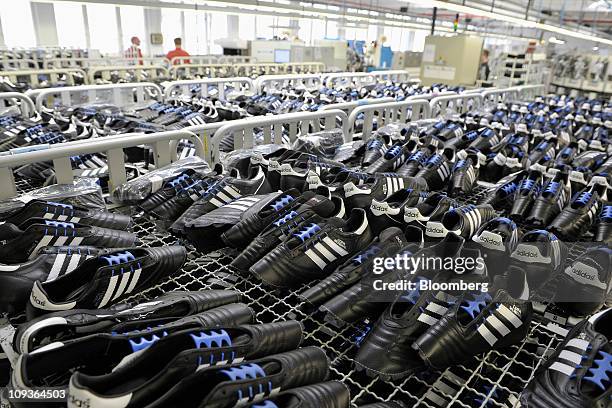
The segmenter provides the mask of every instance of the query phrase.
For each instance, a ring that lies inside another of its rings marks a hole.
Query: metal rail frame
[[[95,83],[97,74],[101,74],[101,80],[111,80],[111,73],[116,72],[121,76],[134,72],[133,73],[138,83],[144,79],[148,81],[161,76],[168,76],[168,69],[164,67],[155,65],[148,66],[144,65],[119,65],[117,66],[100,66],[90,67],[88,70],[89,83]],[[149,74],[145,78],[144,74],[145,72]]]
[[[0,105],[4,107],[13,106],[17,106],[20,108],[21,112],[24,117],[31,117],[36,116],[36,110],[34,104],[30,98],[25,94],[17,92],[5,92],[0,94]]]
[[[150,99],[150,94],[145,90],[148,88],[153,90],[161,101],[163,94],[160,86],[156,84],[148,82],[140,82],[138,83],[129,83],[98,85],[89,85],[69,87],[46,88],[40,90],[30,91],[26,94],[31,98],[35,100],[36,108],[40,112],[44,106],[48,108],[55,106],[58,100],[65,106],[75,105],[75,93],[80,94],[80,100],[76,103],[86,103],[99,102],[101,97],[105,97],[104,100],[122,107],[143,103]]]
[[[314,88],[322,85],[322,80],[319,74],[287,74],[283,75],[263,75],[256,78],[255,83],[256,92],[260,93],[267,91],[273,90],[277,91],[289,87],[294,87],[303,85],[307,88]]]
[[[404,70],[380,70],[376,71],[371,71],[370,74],[382,80],[388,80],[396,82],[408,82],[412,79],[410,73]]]
[[[396,102],[395,98],[391,97],[383,97],[379,98],[368,98],[355,101],[348,102],[334,103],[322,106],[319,110],[325,110],[338,109],[344,111],[348,115],[350,115],[352,111],[358,107],[368,105],[379,104],[391,102]],[[351,128],[349,125],[349,131]]]
[[[164,66],[169,64],[169,61],[164,57],[123,58],[119,57],[113,58],[85,58],[45,58],[43,61],[43,68],[62,68],[71,67],[87,69],[92,67],[103,66],[129,65],[150,67],[155,65]]]
[[[377,117],[378,128],[389,123],[397,122],[406,123],[410,121],[415,121],[423,119],[429,119],[431,116],[431,110],[430,103],[424,99],[416,99],[406,101],[367,105],[358,107],[351,112],[349,118],[349,132],[355,130],[355,124],[359,115],[363,113],[362,139],[365,140],[372,134],[374,117]],[[411,112],[410,117],[407,116],[409,111]]]
[[[81,74],[83,77],[86,84],[88,80],[87,76],[83,70],[78,68],[62,68],[60,69],[44,69],[26,70],[4,71],[0,71],[0,77],[5,77],[14,83],[18,82],[17,77],[29,77],[29,84],[32,86],[36,86],[40,85],[40,79],[39,75],[44,75],[49,77],[51,83],[57,83],[59,80],[59,76],[63,74],[66,75],[68,85],[75,85],[73,74]]]
[[[356,83],[357,85],[372,84],[377,82],[376,76],[375,76],[370,73],[360,72],[340,72],[338,73],[330,73],[322,75],[324,84],[329,87],[334,87],[338,83],[342,86],[349,84]]]
[[[320,73],[325,72],[326,68],[325,64],[321,62],[292,62],[288,63],[284,63],[286,73]]]
[[[256,92],[256,87],[252,79],[244,77],[232,77],[228,78],[206,78],[190,80],[180,80],[167,83],[164,89],[164,99],[168,100],[178,95],[192,97],[191,87],[195,85],[200,85],[199,97],[208,97],[210,91],[209,87],[216,87],[219,99],[225,100],[226,92],[226,87],[232,87],[243,92],[246,90],[252,94]]]
[[[490,107],[495,107],[499,103],[503,103],[512,101],[518,99],[518,90],[510,88],[504,88],[502,89],[496,89],[486,90],[481,93],[483,100],[483,105],[485,108]]]
[[[348,118],[346,113],[340,110],[331,109],[323,111],[290,113],[271,116],[251,117],[222,123],[211,138],[210,126],[206,131],[200,131],[198,126],[185,128],[203,138],[203,146],[210,146],[209,150],[211,151],[209,164],[213,165],[219,161],[219,146],[221,139],[228,135],[234,134],[234,149],[252,148],[254,144],[253,132],[256,127],[263,130],[265,144],[271,143],[282,144],[282,130],[286,125],[289,130],[289,136],[291,143],[297,138],[298,126],[302,133],[307,133],[311,124],[314,131],[329,130],[338,127],[336,120],[340,119],[342,131],[346,142],[350,140],[348,132]]]
[[[126,172],[123,148],[144,145],[151,145],[155,152],[154,156],[156,168],[169,164],[177,159],[176,148],[176,142],[182,139],[189,139],[194,143],[197,155],[204,158],[204,148],[201,140],[192,132],[184,130],[145,134],[124,134],[92,139],[62,143],[53,146],[43,145],[36,146],[32,151],[18,149],[0,154],[0,182],[3,187],[0,191],[0,199],[5,199],[15,196],[17,191],[13,174],[13,169],[20,166],[33,163],[47,161],[53,161],[57,184],[72,184],[74,175],[70,160],[71,156],[105,152],[109,171],[109,187],[111,191],[116,187],[126,182]]]
[[[445,112],[452,108],[453,113],[460,114],[466,112],[469,106],[470,101],[473,103],[472,108],[479,109],[483,104],[483,96],[480,94],[457,94],[459,95],[439,96],[435,97],[430,101],[431,113],[434,116],[440,115],[444,116]]]

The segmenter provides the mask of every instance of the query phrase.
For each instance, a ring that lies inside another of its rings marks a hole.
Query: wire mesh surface
[[[231,289],[241,293],[246,304],[252,308],[258,323],[295,319],[303,324],[305,335],[304,346],[314,345],[323,348],[331,361],[331,379],[340,380],[350,388],[352,403],[358,406],[369,403],[388,401],[401,401],[408,407],[512,407],[517,405],[519,395],[544,359],[562,340],[562,336],[551,331],[546,327],[547,322],[539,318],[532,323],[525,341],[501,351],[492,351],[483,356],[474,357],[469,363],[452,367],[442,371],[427,370],[400,380],[395,381],[369,377],[364,371],[356,370],[353,363],[360,341],[371,328],[372,322],[367,320],[338,328],[323,319],[323,312],[304,312],[304,305],[297,295],[313,284],[308,284],[293,290],[276,290],[265,286],[251,276],[245,277],[238,275],[229,265],[237,251],[228,248],[203,254],[197,251],[189,244],[163,231],[143,213],[133,213],[134,229],[140,240],[139,245],[153,247],[180,243],[188,248],[188,257],[183,269],[171,277],[129,299],[152,299],[166,292],[176,290],[194,291],[212,289]],[[480,185],[469,197],[463,197],[459,200],[464,203],[475,203],[486,189]],[[19,192],[23,193],[38,187],[20,179],[17,183]],[[131,208],[120,208],[113,211],[130,212]]]

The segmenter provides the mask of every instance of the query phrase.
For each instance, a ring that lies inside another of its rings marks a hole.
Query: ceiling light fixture
[[[521,26],[522,27],[539,29],[575,38],[602,43],[608,45],[612,45],[612,40],[595,36],[585,32],[572,30],[548,24],[539,23],[535,21],[518,18],[502,14],[491,12],[473,7],[465,6],[458,4],[437,0],[404,0],[405,2],[410,3],[423,8],[434,7],[460,13],[470,14],[495,20],[503,21]]]

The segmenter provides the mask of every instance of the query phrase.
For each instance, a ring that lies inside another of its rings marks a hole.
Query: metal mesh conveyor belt
[[[188,247],[188,260],[180,273],[131,298],[151,299],[167,291],[182,290],[232,289],[240,292],[244,298],[244,302],[252,308],[259,323],[292,319],[302,322],[305,330],[305,344],[323,347],[331,361],[331,379],[340,380],[350,388],[353,405],[385,401],[402,401],[409,407],[509,407],[518,406],[518,396],[543,361],[543,356],[551,353],[563,337],[546,328],[548,321],[538,319],[531,324],[529,335],[521,344],[510,347],[502,352],[494,351],[472,359],[469,364],[455,366],[442,372],[430,370],[396,381],[386,381],[379,378],[372,378],[354,368],[353,361],[359,342],[368,332],[372,322],[366,321],[338,328],[325,321],[321,312],[306,313],[300,310],[301,303],[296,294],[308,288],[306,284],[297,290],[285,291],[276,291],[263,285],[252,277],[245,278],[234,273],[229,265],[236,252],[227,248],[205,254],[197,252],[188,243],[180,242]],[[134,230],[138,235],[141,246],[159,246],[177,243],[177,238],[158,229],[154,223],[141,213],[134,213]],[[486,189],[479,185],[471,195],[458,198],[463,203],[475,203]],[[571,261],[580,255],[585,248],[578,242],[569,246]],[[24,180],[17,180],[18,192],[24,193],[37,187]],[[130,212],[129,208],[121,208],[114,211]]]

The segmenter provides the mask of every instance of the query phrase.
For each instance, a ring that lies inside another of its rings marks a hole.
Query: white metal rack
[[[111,103],[123,108],[135,105],[141,105],[150,101],[157,100],[161,100],[163,94],[160,86],[156,84],[147,82],[142,82],[138,83],[111,84],[105,85],[90,85],[71,87],[67,87],[47,88],[39,90],[30,91],[26,94],[31,98],[35,100],[36,108],[39,112],[44,108],[51,108],[58,105],[69,106],[91,103]]]
[[[164,67],[155,65],[145,66],[147,65],[119,65],[115,66],[100,66],[90,67],[88,70],[89,83],[95,83],[98,77],[104,81],[110,81],[114,73],[122,79],[127,79],[134,80],[139,82],[144,80],[149,81],[161,77],[168,77],[169,75],[168,69]]]
[[[0,78],[6,78],[12,82],[15,83],[19,82],[24,79],[31,87],[35,88],[40,87],[42,81],[47,81],[53,84],[60,82],[60,77],[65,77],[66,84],[71,86],[76,85],[75,76],[80,76],[87,84],[87,77],[84,71],[78,68],[59,68],[57,69],[44,69],[26,70],[4,71],[0,71]]]
[[[37,113],[34,104],[30,98],[26,95],[22,93],[14,92],[7,92],[3,93],[0,93],[0,106],[7,107],[16,106],[20,109],[21,113],[24,117],[31,117],[36,116]]]
[[[303,87],[310,89],[316,88],[322,85],[321,75],[316,74],[288,74],[284,75],[263,75],[255,79],[255,86],[258,93],[264,92],[277,91],[290,87],[295,88]]]
[[[362,139],[365,140],[372,135],[374,120],[376,117],[378,128],[389,123],[414,121],[423,119],[427,119],[431,117],[431,109],[430,104],[427,100],[421,99],[403,101],[367,105],[358,107],[352,111],[349,117],[349,131],[354,131],[357,118],[363,114]]]
[[[195,86],[199,86],[198,96],[202,97],[208,97],[211,91],[211,88],[215,88],[219,99],[225,100],[227,90],[230,89],[248,94],[252,94],[256,92],[256,86],[251,78],[241,77],[235,77],[231,78],[206,78],[191,80],[183,80],[168,82],[164,88],[164,99],[168,100],[178,96],[192,97],[192,93],[191,89]]]

